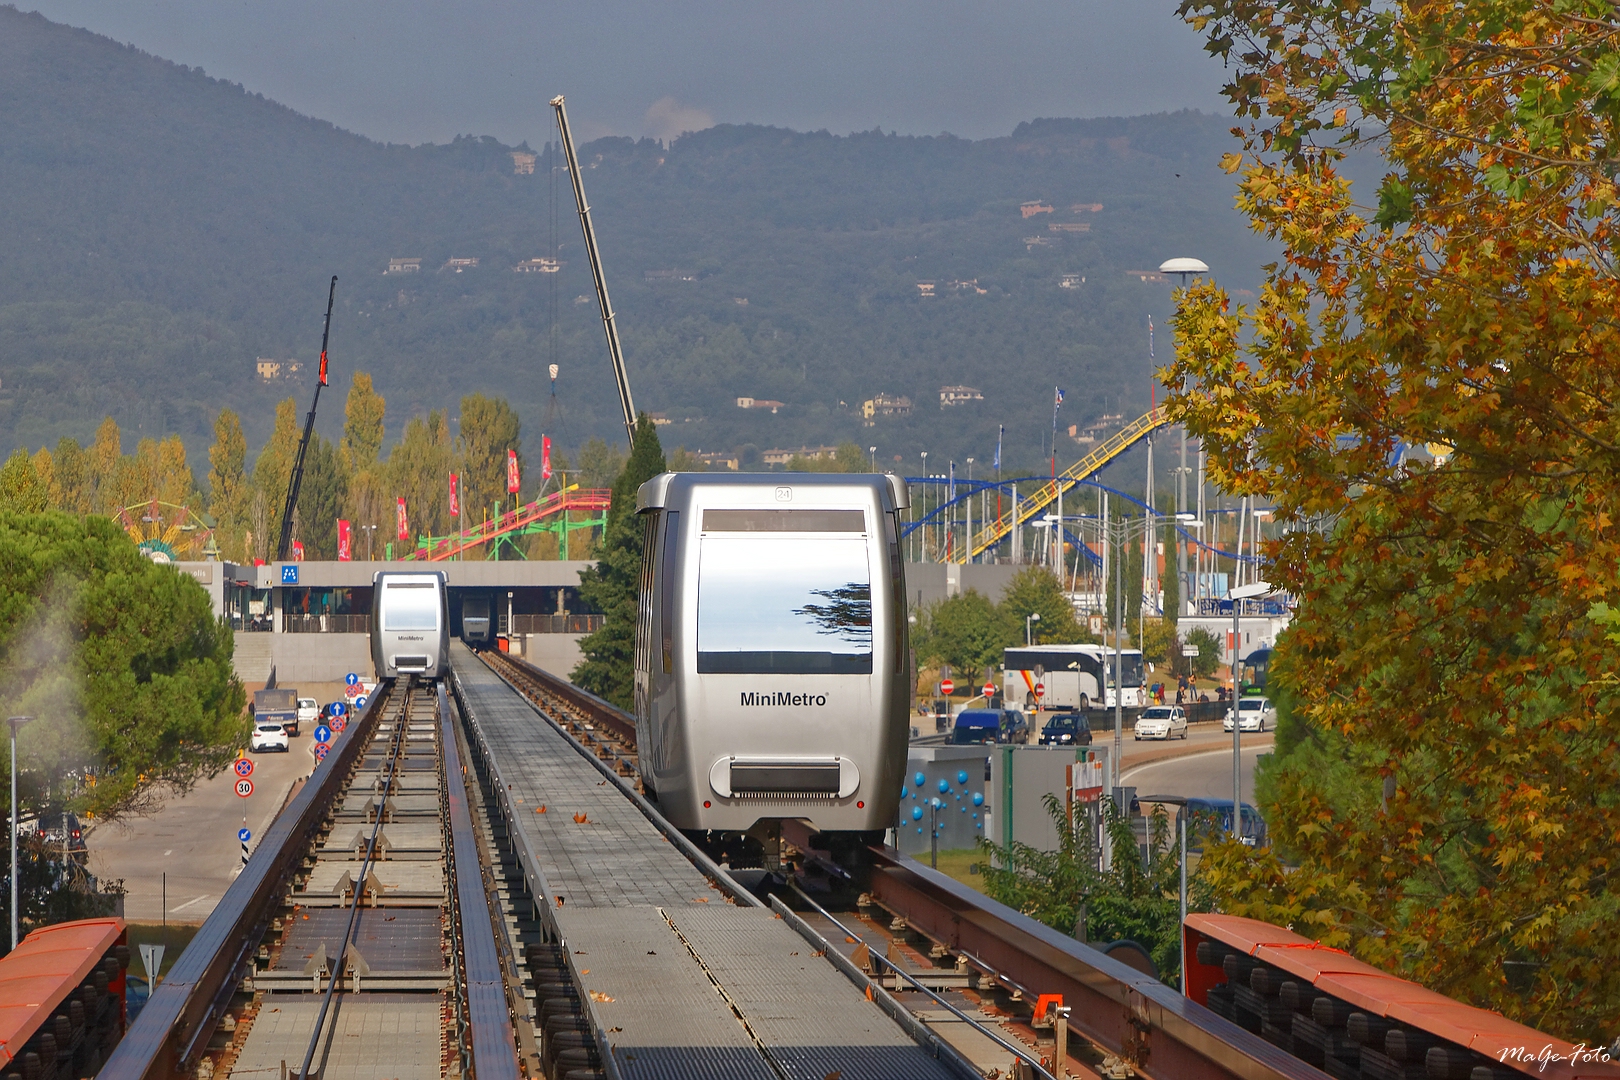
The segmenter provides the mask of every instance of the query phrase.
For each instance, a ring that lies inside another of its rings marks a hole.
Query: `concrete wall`
[[[579,645],[580,638],[561,633],[520,635],[521,640],[517,643],[519,654],[528,662],[565,680],[584,657]]]
[[[992,777],[987,790],[987,803],[994,804],[986,824],[987,835],[998,845],[1019,842],[1044,851],[1056,851],[1060,843],[1056,826],[1043,803],[1044,795],[1052,793],[1064,799],[1067,782],[1067,768],[1088,753],[1094,753],[1103,764],[1103,775],[1107,775],[1108,747],[1063,748],[1032,746],[998,746],[992,748]]]
[[[935,826],[930,804],[937,799],[944,804],[938,814],[939,850],[971,849],[982,835],[990,807],[984,769],[994,746],[914,746],[909,749],[906,774],[897,827],[897,846],[901,852],[925,858],[931,849],[930,829]],[[945,793],[939,790],[940,781],[945,783]]]
[[[283,634],[263,633],[238,633],[235,637],[236,646],[234,660],[235,670],[244,683],[264,684],[272,664],[276,669],[278,683],[295,687],[301,682],[341,682],[347,673],[354,672],[369,680],[374,674],[368,634],[308,633]]]

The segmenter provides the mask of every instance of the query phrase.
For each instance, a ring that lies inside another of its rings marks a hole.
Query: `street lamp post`
[[[1233,619],[1231,669],[1232,692],[1231,697],[1231,714],[1233,722],[1233,788],[1234,794],[1233,831],[1240,839],[1243,835],[1241,819],[1241,735],[1238,702],[1240,683],[1240,650],[1241,644],[1240,613],[1242,600],[1260,596],[1272,591],[1269,583],[1262,581],[1229,590],[1233,606]]]
[[[367,532],[367,540],[368,562],[373,561],[372,537],[377,527],[374,523],[360,526]]]
[[[18,841],[17,757],[16,750],[18,732],[23,726],[32,721],[34,717],[22,716],[12,716],[7,719],[11,740],[10,792],[11,798],[9,839],[10,847],[11,950],[15,950],[18,943],[19,914],[18,865],[17,851]]]
[[[1032,646],[1032,623],[1040,621],[1041,616],[1038,611],[1026,616],[1026,647]]]
[[[869,447],[869,453],[871,456],[872,470],[875,474],[877,471],[875,460],[875,453],[877,448],[875,445]]]

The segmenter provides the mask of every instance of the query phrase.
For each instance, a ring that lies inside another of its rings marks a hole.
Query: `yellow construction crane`
[[[1088,455],[1066,469],[1054,480],[1047,483],[1036,493],[1018,500],[1016,505],[988,524],[973,537],[970,545],[969,558],[978,556],[1055,502],[1060,489],[1067,491],[1102,468],[1136,443],[1170,421],[1165,407],[1157,407],[1112,435]]]

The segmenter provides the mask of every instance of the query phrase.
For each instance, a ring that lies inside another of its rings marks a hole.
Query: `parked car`
[[[1238,722],[1242,731],[1263,731],[1275,727],[1277,715],[1275,705],[1266,697],[1251,697],[1239,698],[1237,705]],[[1229,710],[1223,722],[1223,730],[1230,732],[1233,727],[1233,713]]]
[[[1001,713],[1000,736],[998,741],[1009,744],[1027,744],[1029,740],[1029,724],[1024,714],[1017,710],[989,710]]]
[[[320,716],[320,705],[316,699],[300,697],[297,701],[297,714],[298,724],[301,729],[305,725],[314,725]]]
[[[950,740],[951,745],[980,745],[999,741],[1002,718],[1000,710],[976,709],[962,711],[956,714]]]
[[[31,822],[19,822],[19,832],[25,834],[36,834],[50,848],[59,850],[65,844],[69,852],[83,852],[86,848],[80,821],[75,814],[56,811],[47,811]]]
[[[1190,817],[1189,838],[1189,851],[1202,851],[1205,837],[1212,828],[1221,833],[1231,833],[1233,820],[1231,799],[1189,798],[1182,800],[1177,815],[1177,828],[1179,832],[1181,818]],[[1268,832],[1266,823],[1255,806],[1243,802],[1241,813],[1242,829],[1238,840],[1246,846],[1265,847],[1268,843]],[[1144,801],[1172,801],[1164,797],[1146,796]]]
[[[1043,726],[1039,738],[1039,745],[1069,745],[1088,746],[1092,744],[1093,738],[1087,717],[1078,712],[1066,712],[1052,715]]]
[[[260,722],[255,724],[250,740],[250,752],[260,752],[289,751],[290,741],[285,726],[278,722]]]
[[[1177,737],[1186,739],[1188,734],[1188,721],[1183,707],[1170,705],[1151,706],[1144,710],[1134,725],[1133,733],[1135,740],[1150,739],[1166,740]]]

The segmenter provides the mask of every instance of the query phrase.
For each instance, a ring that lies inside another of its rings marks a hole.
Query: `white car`
[[[1239,699],[1237,709],[1239,725],[1242,731],[1264,731],[1275,727],[1277,716],[1275,705],[1266,697],[1246,697]],[[1230,732],[1233,728],[1233,715],[1229,710],[1223,722],[1223,730]]]
[[[1188,723],[1184,709],[1179,706],[1159,705],[1146,708],[1134,725],[1133,733],[1136,740],[1149,739],[1167,740],[1174,737],[1187,738],[1188,732]]]
[[[255,724],[250,740],[250,752],[288,752],[290,743],[285,728],[281,723],[266,722]]]
[[[297,708],[298,730],[302,731],[317,724],[319,720],[320,708],[317,699],[300,697],[297,701]]]

